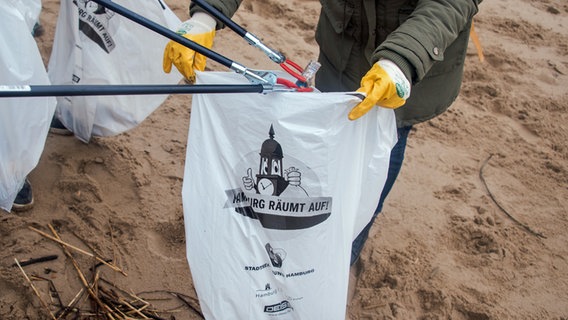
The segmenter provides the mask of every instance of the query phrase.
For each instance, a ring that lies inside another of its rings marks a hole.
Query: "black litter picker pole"
[[[239,74],[243,74],[251,83],[259,83],[265,85],[266,91],[270,91],[276,82],[276,76],[272,73],[264,71],[258,71],[249,69],[242,65],[218,53],[196,43],[174,32],[169,29],[109,0],[91,0],[117,13],[126,18],[181,44],[229,68]]]
[[[265,44],[257,37],[232,20],[217,9],[209,4],[204,0],[192,0],[192,2],[196,4],[216,18],[244,39],[251,45],[258,48],[274,62],[280,65],[288,73],[298,80],[302,87],[308,87],[306,76],[304,74],[304,69],[294,62],[287,58],[280,52],[271,48]]]
[[[0,98],[13,97],[77,96],[114,95],[150,95],[173,94],[205,94],[228,93],[263,93],[279,91],[295,91],[296,89],[276,83],[278,79],[275,73],[268,71],[250,69],[218,53],[188,39],[174,32],[169,29],[109,0],[91,0],[117,13],[126,18],[185,46],[217,62],[243,76],[248,80],[250,84],[221,84],[177,85],[122,85],[118,84],[114,85],[6,85],[0,84]],[[224,16],[224,22],[231,23],[233,28],[240,29],[238,33],[249,34],[245,30]],[[273,60],[280,56],[276,53]]]
[[[261,84],[210,85],[205,84],[201,85],[30,85],[8,86],[0,85],[0,98],[15,97],[34,97],[57,96],[78,96],[111,95],[148,95],[171,94],[206,94],[229,93],[262,93],[265,87]]]
[[[281,53],[265,45],[261,40],[251,33],[236,23],[214,7],[209,4],[203,0],[191,0],[196,4],[212,15],[240,36],[246,40],[249,44],[258,48],[264,52],[271,60],[279,64],[286,62],[286,57]]]

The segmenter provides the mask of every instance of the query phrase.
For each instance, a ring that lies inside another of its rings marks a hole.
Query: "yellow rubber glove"
[[[191,83],[195,82],[195,70],[204,71],[206,64],[206,57],[172,40],[165,47],[163,59],[163,69],[165,73],[170,73],[173,64]],[[216,23],[214,19],[206,13],[198,12],[180,26],[177,33],[209,49],[212,47],[215,34],[215,29]]]
[[[361,86],[357,91],[365,94],[366,98],[352,109],[347,117],[351,120],[355,120],[364,115],[376,105],[389,108],[397,108],[403,105],[410,94],[410,83],[398,66],[389,60],[383,59],[373,65],[372,67],[361,80]]]

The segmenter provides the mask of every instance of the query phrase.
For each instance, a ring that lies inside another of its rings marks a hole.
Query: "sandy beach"
[[[482,62],[475,44],[470,42],[461,94],[449,111],[432,120],[415,126],[410,135],[404,166],[362,253],[360,274],[353,301],[348,305],[348,319],[448,319],[471,320],[506,319],[568,320],[568,89],[568,4],[563,0],[485,0],[473,22],[485,56]],[[202,319],[185,252],[184,226],[181,193],[188,128],[191,115],[191,95],[172,95],[137,128],[113,137],[95,137],[87,145],[72,136],[49,135],[40,162],[29,176],[35,192],[35,208],[19,214],[0,212],[0,319],[50,319],[44,303],[55,313],[57,299],[67,305],[77,297],[77,308],[89,309],[91,305],[77,271],[58,243],[36,231],[51,235],[51,225],[63,241],[113,262],[122,272],[100,265],[98,283],[131,301],[134,296],[151,303],[164,319]],[[303,66],[319,55],[314,35],[320,4],[317,0],[245,0],[233,20]],[[276,65],[228,29],[217,32],[213,49],[249,67],[259,69],[276,69]],[[46,65],[50,56],[60,0],[44,0],[40,20],[45,32],[36,39]],[[103,262],[69,249],[89,281],[94,281],[94,265]],[[55,259],[22,267],[42,296],[41,300],[14,262],[56,255]],[[188,19],[188,0],[165,0],[181,21]],[[208,70],[225,71],[223,65],[208,63]]]

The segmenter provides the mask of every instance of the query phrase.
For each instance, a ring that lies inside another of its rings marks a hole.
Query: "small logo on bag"
[[[277,248],[271,248],[273,247],[269,244],[271,243],[266,243],[265,248],[267,252],[273,267],[278,268],[282,267],[283,262],[286,257],[286,253],[283,249]]]
[[[317,194],[319,190],[319,180],[313,171],[309,170],[302,162],[291,157],[287,157],[293,165],[284,170],[284,154],[282,146],[275,139],[275,131],[271,124],[268,134],[269,138],[262,143],[260,150],[257,154],[258,168],[257,174],[253,174],[253,168],[244,163],[246,174],[241,178],[243,187],[225,191],[228,197],[225,208],[234,207],[236,212],[248,218],[259,220],[263,227],[267,229],[286,230],[294,230],[310,228],[323,222],[331,215],[332,197],[311,197],[309,191],[302,185],[305,178],[314,185],[309,187]]]
[[[269,298],[279,293],[279,289],[277,288],[272,289],[270,283],[266,283],[264,289],[256,290],[255,297],[256,298],[260,299],[264,299]]]
[[[264,308],[264,312],[267,313],[280,313],[287,310],[288,309],[293,309],[289,301],[285,300],[284,300],[279,303],[271,305],[265,306]]]

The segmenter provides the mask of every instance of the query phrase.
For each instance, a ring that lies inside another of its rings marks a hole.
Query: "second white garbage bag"
[[[358,121],[348,121],[347,114],[361,99],[344,93],[319,93],[282,92],[263,94],[202,94],[193,97],[183,185],[183,199],[188,261],[202,310],[207,319],[345,319],[351,242],[369,221],[376,206],[387,175],[390,151],[396,140],[396,126],[393,110],[375,108]],[[202,72],[197,75],[198,83],[247,83],[240,74],[220,72]]]
[[[44,149],[51,119],[54,113],[56,101],[54,97],[29,97],[27,98],[0,98],[0,208],[8,211],[12,210],[13,203],[27,176],[37,165]],[[30,85],[49,85],[48,77],[36,42],[32,35],[33,27],[39,16],[40,1],[27,1],[11,0],[9,1],[0,1],[0,73],[0,85],[19,86],[20,89]]]
[[[163,51],[169,39],[134,22],[92,1],[78,0],[76,1],[62,1],[58,18],[53,48],[48,67],[49,76],[53,85],[118,85],[141,84],[176,84],[183,78],[176,69],[169,74],[164,73],[162,69]],[[59,97],[56,112],[62,123],[84,142],[88,142],[92,136],[112,136],[136,127],[166,99],[168,95],[119,95],[115,96],[81,96]],[[162,0],[116,0],[117,3],[144,17],[173,30],[177,28],[181,22]]]

